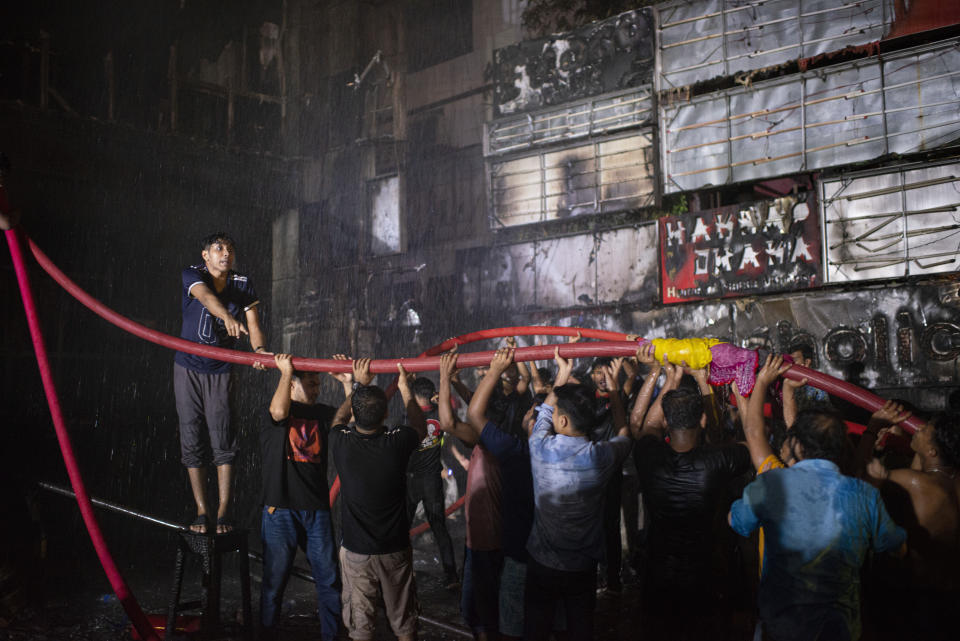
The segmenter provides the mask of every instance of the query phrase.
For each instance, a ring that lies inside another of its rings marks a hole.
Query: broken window
[[[649,119],[652,113],[649,87],[642,88],[568,104],[539,112],[499,119],[487,125],[486,152],[488,160],[491,219],[494,226],[522,225],[566,217],[628,210],[652,205],[655,199],[653,134]]]
[[[403,252],[400,216],[400,183],[399,176],[388,176],[369,181],[367,185],[368,205],[370,229],[369,242],[370,252],[374,255],[388,255]]]

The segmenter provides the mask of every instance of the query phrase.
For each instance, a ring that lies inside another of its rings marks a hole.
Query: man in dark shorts
[[[232,529],[227,517],[231,493],[232,465],[236,452],[236,436],[231,427],[229,403],[230,363],[177,351],[174,368],[174,387],[181,439],[181,460],[187,469],[198,515],[190,527],[192,531],[205,534],[210,530],[206,497],[206,467],[211,461],[217,468],[219,495],[216,532],[223,533]],[[233,349],[241,334],[248,334],[253,351],[266,354],[264,334],[260,327],[257,309],[259,299],[248,277],[233,271],[235,248],[232,239],[223,232],[217,232],[201,240],[203,263],[186,268],[182,273],[182,327],[181,338],[205,345]],[[202,428],[206,424],[206,434]]]
[[[369,359],[358,359],[353,366],[353,376],[357,383],[352,394],[337,411],[330,435],[330,446],[341,481],[342,541],[340,560],[343,589],[342,594],[343,620],[353,641],[366,641],[374,638],[377,591],[382,593],[387,618],[395,635],[402,641],[415,640],[418,609],[406,510],[406,473],[409,458],[427,434],[426,422],[412,392],[407,374],[399,364],[400,377],[398,388],[402,396],[410,426],[384,428],[388,405],[383,390],[373,385]],[[354,427],[346,426],[352,411],[355,421]]]
[[[447,589],[455,589],[459,583],[451,538],[447,530],[445,522],[441,456],[443,435],[439,428],[438,414],[435,402],[436,387],[431,380],[425,377],[418,377],[413,384],[413,391],[415,399],[425,416],[427,427],[427,435],[409,460],[407,472],[407,517],[412,521],[418,504],[422,501],[426,517],[439,549]]]
[[[335,407],[316,403],[320,388],[319,373],[295,371],[290,354],[276,354],[275,360],[281,376],[260,432],[263,504],[261,535],[263,546],[263,569],[260,612],[261,640],[275,639],[284,590],[292,568],[298,547],[304,550],[309,561],[316,588],[322,640],[336,639],[340,611],[340,601],[327,478],[327,445],[330,423],[336,411]],[[352,376],[348,374],[333,375],[344,385],[345,396],[352,392]]]

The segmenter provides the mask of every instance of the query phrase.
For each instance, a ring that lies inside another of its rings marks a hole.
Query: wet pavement
[[[121,606],[113,594],[86,536],[74,526],[72,539],[50,537],[48,555],[30,578],[23,592],[28,595],[12,620],[0,620],[0,639],[7,641],[124,641],[132,638],[129,623]],[[177,534],[172,532],[150,530],[141,543],[118,547],[114,554],[126,580],[145,612],[161,621],[165,615],[171,584]],[[432,535],[428,532],[414,540],[414,558],[418,592],[424,617],[419,627],[419,638],[428,641],[453,641],[471,638],[459,615],[459,590],[447,590],[443,584],[443,574]],[[320,630],[314,611],[316,600],[311,583],[292,576],[285,593],[280,638],[292,641],[318,641]],[[597,639],[636,639],[639,591],[629,586],[619,597],[597,599]],[[242,611],[236,560],[227,558],[223,567],[221,617],[229,626],[215,639],[239,639]],[[200,599],[200,574],[197,565],[187,564],[181,600]],[[462,563],[463,521],[461,512],[448,520],[459,568]],[[254,619],[257,615],[260,587],[260,564],[251,559],[250,566]],[[381,612],[377,639],[394,639]],[[295,565],[308,571],[309,565],[300,553]],[[259,550],[258,536],[250,534],[251,550]]]
[[[42,493],[37,507],[39,527],[26,538],[12,575],[7,570],[15,566],[0,564],[0,641],[126,641],[132,638],[129,621],[108,584],[73,501],[63,497]],[[146,615],[163,628],[170,594],[178,537],[178,532],[100,509],[97,514],[116,563]],[[432,534],[428,531],[413,539],[415,572],[422,615],[418,637],[425,641],[459,641],[472,638],[459,615],[460,589],[445,589],[443,571]],[[640,615],[641,593],[635,582],[628,581],[621,595],[598,597],[595,613],[595,636],[596,640],[643,639],[645,627]],[[316,598],[312,582],[292,575],[286,588],[281,621],[281,641],[319,641],[321,628],[315,616]],[[224,631],[207,639],[241,639],[242,607],[237,553],[223,556],[221,609]],[[727,585],[729,609],[713,639],[752,639],[754,592],[742,582]],[[199,600],[201,593],[199,560],[188,557],[182,587],[181,602]],[[446,521],[452,539],[458,568],[462,568],[464,532],[463,512],[454,512]],[[249,561],[254,632],[258,621],[261,565],[253,559]],[[248,543],[252,554],[261,552],[257,526],[260,511],[252,508],[240,520],[251,528]],[[381,610],[375,639],[394,639]],[[309,574],[309,565],[301,551],[294,562],[297,569]],[[749,552],[757,547],[744,539],[742,550]],[[339,639],[348,639],[343,629]],[[199,638],[180,634],[177,638]]]

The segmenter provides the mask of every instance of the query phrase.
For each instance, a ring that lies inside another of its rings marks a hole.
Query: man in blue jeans
[[[319,375],[314,372],[296,372],[290,354],[277,354],[274,359],[282,375],[269,407],[269,416],[260,432],[263,486],[263,509],[261,531],[264,558],[260,616],[263,639],[275,639],[283,594],[298,547],[305,550],[316,584],[322,640],[336,639],[341,608],[331,520],[327,479],[327,445],[330,422],[336,412],[334,407],[316,403],[320,386]],[[348,397],[352,389],[352,374],[336,374]]]

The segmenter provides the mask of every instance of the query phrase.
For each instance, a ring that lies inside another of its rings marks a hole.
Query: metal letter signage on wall
[[[812,208],[792,196],[779,199],[726,207],[659,219],[662,301],[666,304],[720,297],[730,297],[801,289],[819,286],[822,281],[820,231],[815,204]]]
[[[653,69],[653,17],[649,7],[627,12],[600,22],[593,23],[570,32],[535,40],[528,40],[494,51],[493,74],[495,114],[499,116],[514,114],[650,83]]]

